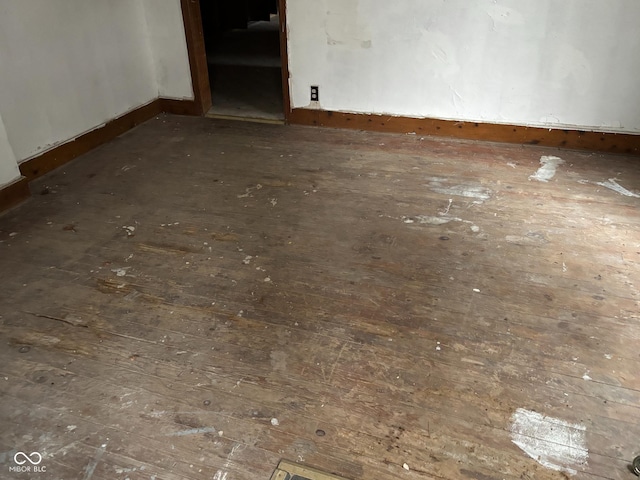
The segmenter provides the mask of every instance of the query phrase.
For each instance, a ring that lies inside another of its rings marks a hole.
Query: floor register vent
[[[342,477],[320,471],[316,469],[288,461],[282,460],[272,475],[270,480],[347,480]]]

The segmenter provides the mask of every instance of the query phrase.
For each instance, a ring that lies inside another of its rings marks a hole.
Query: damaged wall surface
[[[595,0],[543,0],[532,2],[513,0],[407,0],[391,3],[380,0],[298,0],[287,3],[289,64],[292,106],[331,110],[559,128],[564,127],[598,131],[640,133],[640,94],[636,81],[640,73],[640,31],[635,23],[640,16],[640,3],[634,0],[603,2]],[[320,105],[310,105],[310,85],[320,86]]]

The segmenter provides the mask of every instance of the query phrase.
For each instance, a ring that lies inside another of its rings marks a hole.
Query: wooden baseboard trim
[[[181,115],[202,116],[205,112],[201,112],[201,105],[194,100],[181,100],[165,98],[160,98],[160,107],[163,112],[172,114]]]
[[[194,100],[182,100],[159,98],[151,102],[112,120],[103,125],[72,140],[57,146],[37,156],[20,163],[19,167],[22,177],[0,190],[0,212],[12,207],[29,197],[28,182],[37,178],[63,165],[81,155],[113,139],[138,125],[163,112],[181,115],[202,115],[200,105]]]
[[[151,102],[108,122],[102,126],[84,134],[68,142],[62,144],[37,156],[23,162],[19,165],[21,174],[25,176],[30,181],[41,176],[110,140],[158,114],[162,113],[160,101],[157,99]]]
[[[102,144],[107,142],[155,116],[163,112],[181,115],[202,115],[198,104],[193,100],[182,100],[159,98],[151,102],[112,120],[104,125],[65,143],[21,163],[19,167],[22,175],[31,180],[43,175]]]
[[[431,135],[474,140],[537,145],[612,153],[640,155],[640,135],[582,131],[576,130],[550,129],[512,125],[466,122],[421,118],[400,117],[384,115],[339,112],[299,108],[292,110],[288,120],[290,124],[310,125],[386,132],[403,133],[414,132],[418,135]]]
[[[30,193],[27,177],[22,176],[21,177],[6,185],[0,188],[0,213],[17,205],[31,196]]]

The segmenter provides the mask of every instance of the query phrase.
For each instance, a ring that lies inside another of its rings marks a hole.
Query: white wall
[[[194,95],[191,80],[191,75],[184,26],[180,4],[180,0],[143,0],[146,20],[147,32],[149,36],[149,42],[155,66],[155,73],[158,84],[159,96],[167,98],[182,99],[193,99]]]
[[[129,110],[154,99],[158,91],[154,68],[143,26],[145,19],[141,2],[128,0],[29,0],[14,2],[2,2],[0,9],[0,74],[1,78],[0,109],[10,142],[18,159],[25,159],[55,144],[77,136]]]
[[[3,136],[0,128],[0,185],[18,175],[16,164],[100,126],[110,120],[162,96],[177,98],[192,98],[191,78],[179,0],[21,0],[0,2],[0,114],[13,155],[9,155],[2,146]]]
[[[640,29],[637,25],[640,14],[640,2],[636,0],[602,1],[598,0],[404,0],[395,3],[383,0],[297,0],[287,2],[289,65],[293,108],[309,106],[309,85],[320,85],[320,105],[322,109],[561,128],[565,126],[582,129],[640,133]]]
[[[0,115],[0,189],[4,185],[9,183],[18,178],[20,175],[15,155],[7,137],[4,123]]]

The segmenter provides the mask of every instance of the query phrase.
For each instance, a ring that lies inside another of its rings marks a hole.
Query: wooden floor
[[[34,198],[0,218],[0,478],[202,480],[268,479],[281,458],[296,461],[353,479],[630,479],[629,462],[640,453],[640,197],[640,159],[528,147],[323,129],[161,116],[34,183]],[[19,452],[41,454],[46,474],[15,473]]]

